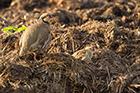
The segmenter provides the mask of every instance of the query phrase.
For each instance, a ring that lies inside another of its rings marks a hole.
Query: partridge
[[[50,43],[50,42],[52,38],[50,30],[51,30],[50,28],[50,24],[45,19],[46,14],[44,14],[41,16],[40,17],[35,24],[33,24],[26,29],[23,33],[20,39],[19,44],[20,48],[19,55],[21,56],[25,54],[29,51],[31,51],[31,50],[40,48],[43,49],[47,48]]]
[[[93,51],[93,50],[92,46],[88,46],[84,48],[73,53],[72,55],[74,58],[82,60],[88,63],[92,63]]]

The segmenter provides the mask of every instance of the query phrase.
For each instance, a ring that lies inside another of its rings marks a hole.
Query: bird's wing
[[[48,37],[44,44],[42,48],[44,49],[47,48],[51,41],[52,37],[51,32],[50,34],[49,32]]]

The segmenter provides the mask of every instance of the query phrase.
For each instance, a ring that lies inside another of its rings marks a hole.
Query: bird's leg
[[[30,53],[33,53],[33,58],[36,62],[37,61],[36,57],[37,58],[36,50],[38,49],[36,48],[38,44],[38,42],[36,42],[32,44],[30,48],[30,50],[34,51]]]

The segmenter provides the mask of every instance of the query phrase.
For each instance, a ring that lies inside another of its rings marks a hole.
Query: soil
[[[140,93],[140,27],[140,0],[0,0],[0,56],[0,93]],[[49,21],[53,28],[52,33],[53,35],[53,39],[48,51],[42,51],[44,52],[37,51],[29,53],[21,57],[18,56],[19,50],[18,42],[22,33],[17,33],[10,35],[8,35],[2,32],[2,28],[10,25],[14,26],[19,27],[23,25],[28,26],[34,23],[37,18],[44,13],[48,13],[47,17]],[[80,59],[76,59],[71,55],[75,52],[82,49],[89,44],[94,44],[95,49],[93,53],[92,63],[87,63]]]

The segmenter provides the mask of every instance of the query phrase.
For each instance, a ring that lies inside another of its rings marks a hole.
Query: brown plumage
[[[37,23],[30,26],[24,31],[21,37],[19,42],[20,50],[19,54],[20,56],[25,54],[29,51],[37,48],[47,48],[50,43],[52,37],[50,31],[50,26],[48,22],[46,21],[45,23],[44,19],[45,15],[42,15],[38,21],[37,22]]]
[[[88,63],[92,63],[93,51],[92,47],[93,48],[92,46],[88,46],[84,48],[73,53],[72,55],[74,58],[82,60]]]

